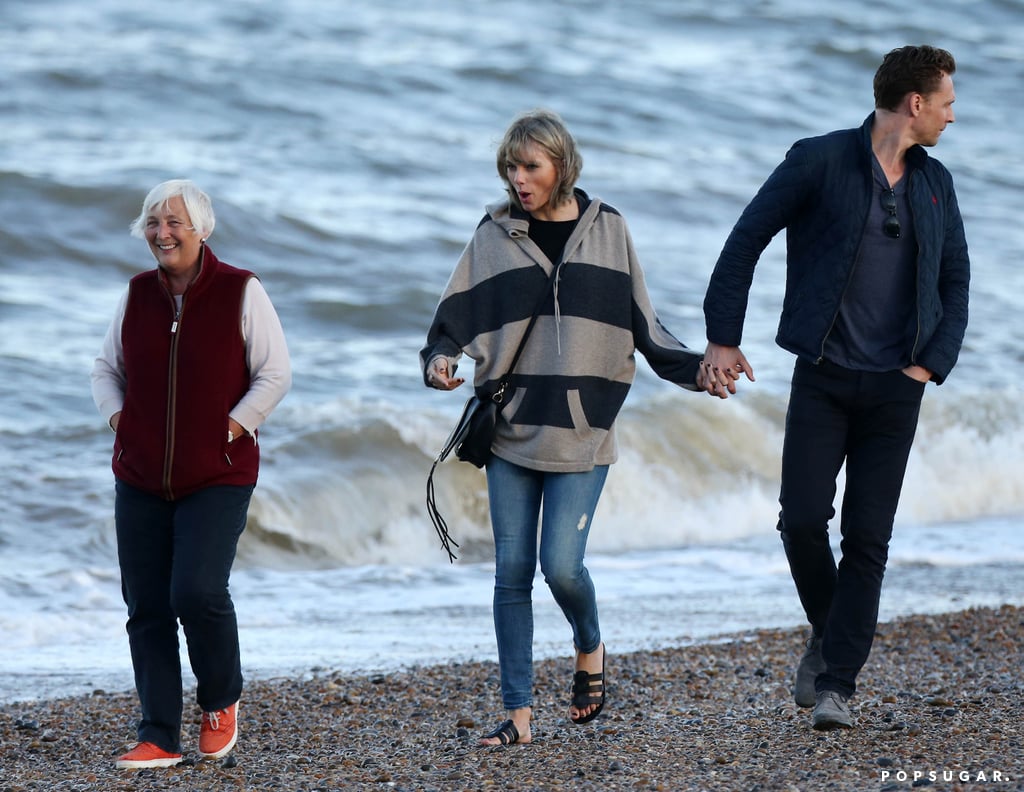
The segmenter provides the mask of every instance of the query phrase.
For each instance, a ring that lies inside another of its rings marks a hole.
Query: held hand
[[[118,411],[112,415],[109,424],[112,430],[116,433],[119,422],[121,411]]]
[[[427,368],[427,381],[433,387],[440,390],[452,390],[460,386],[465,382],[464,378],[458,377],[450,377],[448,360],[442,356],[437,356],[430,361]]]
[[[697,384],[709,394],[723,399],[736,392],[736,382],[743,373],[751,382],[755,381],[752,367],[738,347],[725,346],[708,342],[705,354],[698,377]]]

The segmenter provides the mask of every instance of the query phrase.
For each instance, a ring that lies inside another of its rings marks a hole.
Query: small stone
[[[226,756],[220,766],[225,769],[229,769],[237,767],[238,763],[237,759],[233,753]]]

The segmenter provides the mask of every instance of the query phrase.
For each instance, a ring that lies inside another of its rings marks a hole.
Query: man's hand
[[[902,373],[911,378],[919,382],[926,383],[930,381],[932,377],[932,372],[924,367],[917,365],[912,365],[902,369]]]
[[[738,346],[725,346],[708,342],[697,384],[709,394],[723,399],[736,392],[736,384],[742,373],[751,382],[755,381],[753,369]]]

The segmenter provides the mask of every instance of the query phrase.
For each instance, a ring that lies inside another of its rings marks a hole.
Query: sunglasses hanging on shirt
[[[882,208],[888,212],[889,216],[884,220],[882,228],[885,235],[893,239],[898,239],[901,235],[901,227],[896,212],[897,203],[894,191],[892,188],[882,191],[880,199]]]

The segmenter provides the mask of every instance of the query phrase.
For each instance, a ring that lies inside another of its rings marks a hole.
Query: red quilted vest
[[[204,244],[200,274],[183,295],[180,312],[158,268],[132,278],[122,330],[125,378],[125,399],[114,444],[113,470],[116,477],[130,485],[173,501],[206,486],[254,484],[257,479],[260,453],[254,437],[244,437],[227,444],[228,412],[251,387],[241,329],[241,308],[245,285],[253,273],[221,263]]]

